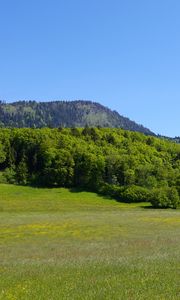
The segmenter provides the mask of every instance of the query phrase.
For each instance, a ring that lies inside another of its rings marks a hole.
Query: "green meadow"
[[[78,299],[89,300],[120,299],[124,300],[129,299],[158,299],[167,300],[180,299],[180,210],[170,210],[152,209],[148,203],[132,204],[119,203],[114,200],[92,193],[60,188],[48,189],[42,189],[4,184],[0,184],[0,300],[49,300]]]

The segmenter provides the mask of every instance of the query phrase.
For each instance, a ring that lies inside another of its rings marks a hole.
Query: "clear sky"
[[[82,0],[0,0],[0,99],[8,101],[23,100],[73,100],[78,99],[93,100],[116,110],[121,114],[130,118],[148,127],[156,133],[172,136],[180,136],[180,0],[174,0]]]

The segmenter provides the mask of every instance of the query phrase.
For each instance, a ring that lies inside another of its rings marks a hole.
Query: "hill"
[[[22,101],[11,103],[6,103],[0,102],[0,127],[31,127],[35,128],[48,127],[84,127],[86,126],[101,127],[120,128],[128,130],[140,132],[150,135],[155,135],[152,131],[121,115],[118,112],[110,110],[110,109],[98,103],[93,102],[89,101],[83,101],[80,100],[76,101],[62,101],[44,102],[26,101]]]
[[[33,129],[27,128],[19,129],[11,128],[13,129],[2,128],[0,132],[0,169],[3,173],[3,178],[10,183],[27,184],[39,186],[80,188],[112,196],[122,201],[129,202],[142,202],[146,201],[153,202],[153,206],[168,207],[177,207],[180,203],[180,145],[169,141],[135,132],[109,128],[87,128],[53,128]]]

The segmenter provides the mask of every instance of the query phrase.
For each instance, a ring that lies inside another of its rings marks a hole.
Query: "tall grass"
[[[89,299],[143,299],[180,299],[180,210],[153,210],[146,204],[125,204],[101,197],[93,193],[73,191],[65,189],[39,189],[1,184],[0,191],[0,299],[27,300]]]

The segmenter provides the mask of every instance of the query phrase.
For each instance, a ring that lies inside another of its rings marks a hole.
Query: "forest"
[[[75,188],[93,191],[115,198],[120,201],[129,202],[151,202],[154,207],[167,208],[165,207],[176,208],[180,205],[180,145],[167,140],[121,129],[99,128],[90,127],[80,128],[59,128],[52,129],[48,128],[36,129],[24,128],[20,129],[16,128],[2,128],[0,132],[0,161],[1,181],[17,184],[47,187],[62,187]]]
[[[144,133],[150,135],[155,135],[153,132],[143,126],[136,123],[128,118],[121,115],[117,112],[110,109],[98,103],[90,101],[77,100],[75,101],[55,101],[47,102],[25,101],[19,101],[11,103],[6,103],[0,100],[0,127],[13,127],[22,128],[24,127],[35,128],[52,127],[50,128],[67,127],[83,127],[87,126],[92,127],[97,127],[122,128],[126,130],[136,131]]]

